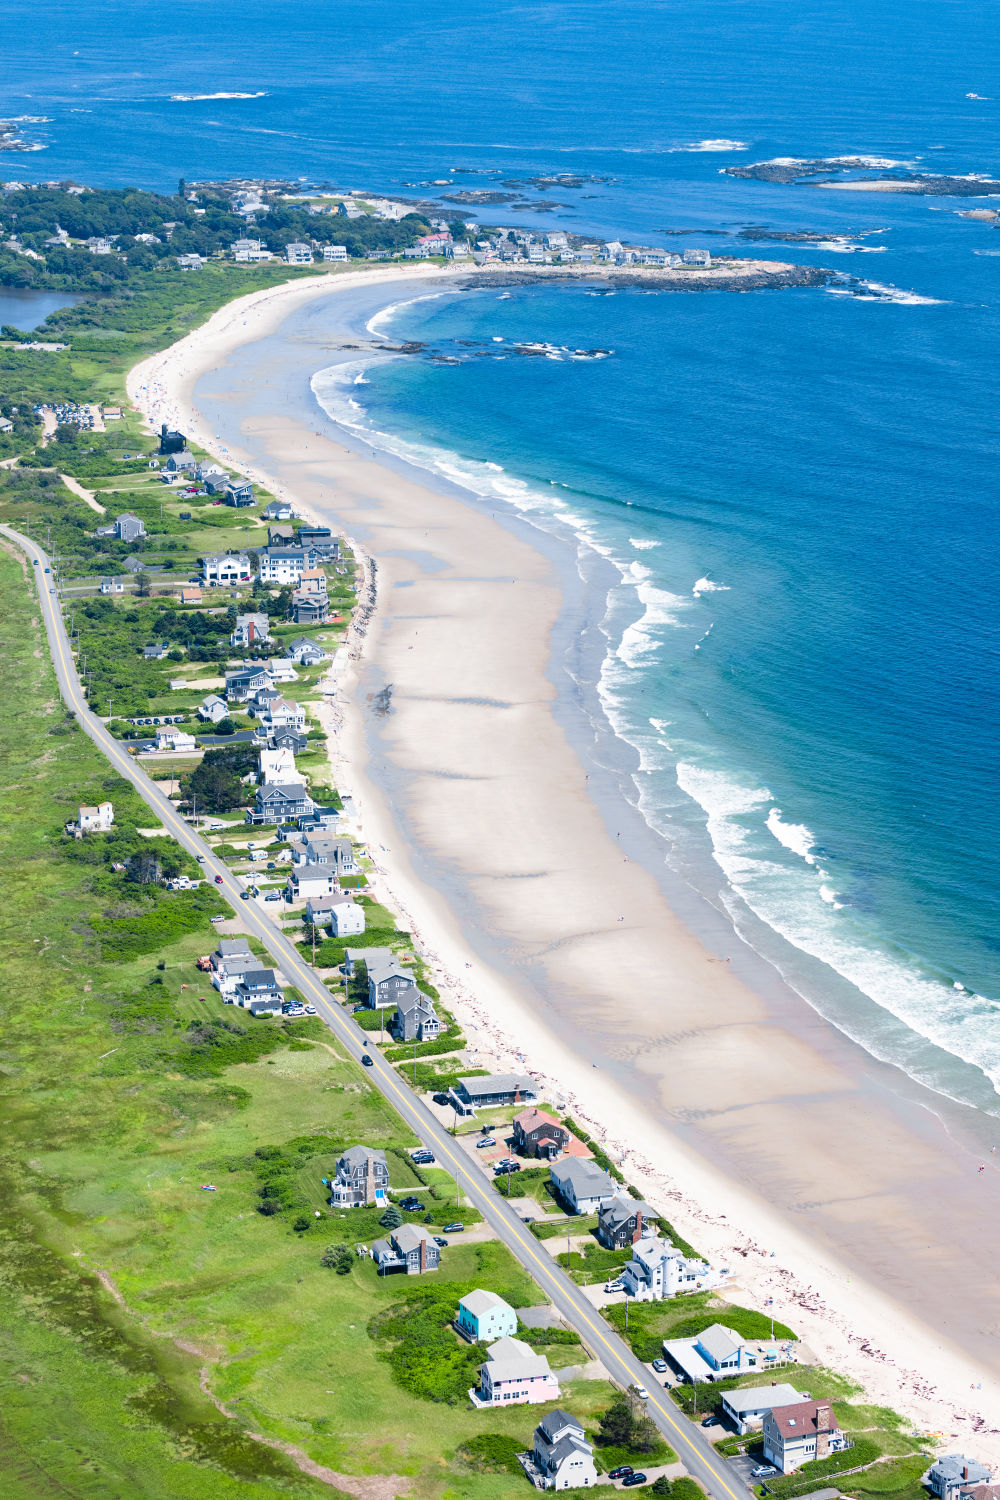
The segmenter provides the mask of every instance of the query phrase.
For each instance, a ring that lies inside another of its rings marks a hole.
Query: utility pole
[[[416,1074],[417,1052],[417,1039],[415,1033],[413,1044],[413,1087],[416,1088]]]

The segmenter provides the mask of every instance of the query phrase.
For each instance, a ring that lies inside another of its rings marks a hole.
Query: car
[[[447,1106],[451,1102],[448,1094],[439,1092],[433,1095],[433,1102],[440,1106]]]
[[[608,1472],[608,1479],[623,1479],[630,1476],[636,1472],[631,1465],[621,1465]]]
[[[316,1015],[317,1011],[315,1006],[311,1004],[306,1004],[304,1008],[307,1015]]]
[[[465,1228],[464,1223],[456,1221],[443,1226],[443,1233],[448,1234],[463,1232]]]
[[[241,891],[240,894],[240,899],[244,901],[250,901],[250,891]]]
[[[220,885],[224,884],[222,875],[215,875],[215,884]]]
[[[661,1374],[666,1372],[668,1367],[666,1361],[660,1357],[652,1361],[652,1369],[657,1373]]]
[[[412,1196],[410,1196],[400,1201],[400,1207],[405,1211],[413,1213],[421,1211],[425,1208],[421,1200]]]
[[[751,1478],[756,1479],[764,1478],[776,1473],[778,1471],[771,1465],[764,1464],[754,1468],[751,1472]]]
[[[50,591],[50,595],[55,595],[56,591],[54,588],[50,588],[49,593]]]
[[[215,915],[210,918],[210,922],[214,924],[218,924],[224,921],[225,917],[222,915]]]
[[[280,893],[272,892],[265,895],[265,902],[271,902],[280,901],[281,897]]]
[[[51,570],[48,566],[44,570],[45,574],[50,574]]]
[[[206,856],[202,855],[198,855],[197,860],[200,864],[204,864],[206,861]]]
[[[636,1394],[638,1395],[639,1399],[644,1401],[649,1399],[648,1391],[643,1384],[636,1384],[635,1387]]]
[[[434,1161],[434,1155],[426,1148],[420,1147],[410,1152],[411,1158],[414,1162],[426,1164]]]
[[[208,824],[208,828],[211,830],[220,830],[224,829],[226,825],[221,820],[211,820]],[[146,722],[150,722],[148,719]]]
[[[494,1147],[496,1144],[496,1140],[490,1136],[486,1136],[476,1142],[476,1149],[482,1149]]]
[[[501,1162],[494,1165],[494,1176],[501,1176],[519,1172],[522,1164],[514,1162]]]
[[[267,870],[272,870],[276,868],[276,865],[274,861],[269,861],[267,865]]]
[[[441,1236],[434,1236],[434,1240],[437,1246],[444,1248],[448,1247],[449,1241]]]
[[[707,1428],[716,1424],[716,1417],[714,1413],[712,1413],[703,1418],[700,1424],[702,1428]]]
[[[624,1477],[622,1483],[622,1487],[633,1487],[645,1484],[647,1480],[646,1474],[642,1472],[635,1472]]]
[[[299,1005],[292,1005],[287,1010],[286,1014],[291,1017],[298,1017],[305,1014],[305,1010],[303,1006]]]
[[[33,559],[33,565],[35,566],[39,566],[39,564],[38,559]]]
[[[374,1066],[372,1058],[368,1054],[364,1054],[361,1059],[362,1065],[370,1068]]]
[[[624,1282],[619,1278],[606,1283],[604,1287],[605,1293],[610,1293],[620,1291],[624,1289]]]

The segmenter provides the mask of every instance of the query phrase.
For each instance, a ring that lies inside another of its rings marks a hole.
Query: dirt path
[[[59,473],[59,477],[63,483],[69,490],[80,498],[98,514],[103,516],[107,513],[105,507],[96,502],[93,492],[86,489],[74,478],[63,473]]]

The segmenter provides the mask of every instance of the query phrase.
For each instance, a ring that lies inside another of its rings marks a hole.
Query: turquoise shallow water
[[[397,451],[523,509],[613,560],[620,578],[606,604],[602,712],[642,758],[633,793],[679,872],[704,885],[709,866],[737,927],[842,1027],[940,1089],[994,1107],[1000,1078],[997,762],[996,363],[1000,233],[956,216],[962,201],[861,195],[736,181],[719,174],[729,162],[863,151],[945,172],[1000,172],[996,102],[991,96],[1000,50],[996,12],[902,0],[795,8],[780,0],[655,0],[640,10],[620,3],[465,7],[348,4],[306,14],[282,0],[259,6],[102,7],[81,35],[66,0],[39,11],[11,0],[3,111],[43,118],[23,128],[46,149],[2,158],[3,175],[171,187],[178,177],[276,173],[389,190],[452,175],[458,189],[572,170],[596,181],[520,193],[561,203],[557,210],[490,209],[492,222],[548,224],[665,244],[732,248],[743,225],[855,235],[853,252],[764,242],[759,253],[826,265],[890,291],[876,301],[834,289],[696,296],[531,288],[422,302],[395,312],[382,330],[423,339],[458,363],[389,360],[361,374],[367,385],[319,380],[324,405]],[[546,358],[511,353],[516,339],[551,345]],[[609,351],[606,358],[574,359],[576,348]]]

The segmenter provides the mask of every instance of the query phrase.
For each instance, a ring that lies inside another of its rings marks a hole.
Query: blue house
[[[492,1342],[498,1339],[516,1335],[518,1324],[517,1314],[504,1299],[489,1291],[478,1289],[469,1293],[460,1300],[456,1325],[459,1332],[472,1342]]]

